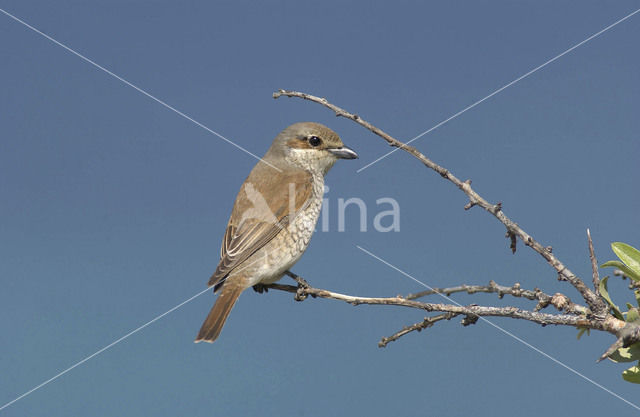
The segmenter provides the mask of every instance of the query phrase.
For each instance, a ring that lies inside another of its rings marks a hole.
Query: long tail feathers
[[[244,288],[231,282],[227,282],[222,288],[221,292],[209,313],[202,326],[195,341],[196,343],[203,341],[213,343],[218,337],[230,312]]]

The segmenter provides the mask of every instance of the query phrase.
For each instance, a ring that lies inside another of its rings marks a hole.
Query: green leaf
[[[579,328],[579,331],[577,335],[577,339],[579,340],[584,334],[586,332],[588,337],[590,334],[590,329],[588,328]]]
[[[636,321],[640,319],[640,316],[637,309],[632,307],[630,307],[628,312],[627,313],[626,321],[629,323],[635,322]]]
[[[618,306],[613,303],[609,295],[607,287],[607,282],[610,277],[607,276],[600,280],[599,286],[599,290],[600,294],[607,302],[610,306],[612,310],[615,317],[621,320],[625,320]]]
[[[614,242],[611,246],[614,252],[635,274],[634,280],[640,280],[640,251],[629,245],[621,242]]]
[[[608,357],[611,361],[616,362],[632,362],[640,359],[640,343],[636,343],[626,348],[620,348],[615,351]]]
[[[632,383],[640,384],[640,366],[636,365],[626,370],[622,373],[622,376],[624,380]]]
[[[626,265],[619,261],[614,261],[616,260],[612,261],[608,261],[601,265],[601,268],[610,267],[614,267],[621,270],[624,274],[624,275],[629,277],[635,281],[640,281],[640,275],[637,274]]]
[[[610,267],[622,268],[626,267],[626,265],[620,261],[614,260],[610,261],[608,261],[604,263],[600,266],[601,268]]]
[[[640,308],[640,290],[635,290],[634,293],[636,300],[637,303]]]

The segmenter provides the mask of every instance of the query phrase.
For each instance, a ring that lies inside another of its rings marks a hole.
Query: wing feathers
[[[278,172],[269,167],[261,167],[260,162],[244,183],[238,195],[226,230],[221,249],[221,259],[217,268],[209,281],[209,286],[214,285],[215,290],[221,287],[226,276],[241,265],[244,261],[274,238],[309,203],[313,190],[313,184],[311,175],[308,171]],[[291,217],[289,211],[293,212]]]

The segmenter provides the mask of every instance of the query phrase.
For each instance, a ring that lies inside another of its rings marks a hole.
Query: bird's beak
[[[344,147],[327,149],[327,150],[338,158],[343,159],[357,159],[358,157],[357,153],[351,149],[345,146],[342,146]]]

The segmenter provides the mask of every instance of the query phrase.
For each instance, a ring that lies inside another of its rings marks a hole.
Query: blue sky
[[[262,155],[280,130],[297,121],[317,121],[334,128],[361,159],[339,162],[327,176],[330,231],[315,234],[309,250],[293,270],[315,286],[354,295],[389,296],[422,290],[421,286],[358,249],[357,244],[432,287],[497,282],[578,296],[534,253],[521,245],[515,256],[510,253],[503,226],[478,208],[464,212],[465,195],[401,151],[360,172],[355,171],[390,150],[386,144],[369,132],[315,104],[270,96],[276,88],[295,89],[322,96],[364,117],[402,141],[419,134],[639,8],[638,2],[476,1],[444,2],[187,2],[111,1],[0,1],[0,7],[254,153]],[[1,13],[0,177],[0,407],[203,290],[218,261],[219,247],[235,194],[255,162],[253,158]],[[635,415],[638,410],[486,323],[462,328],[457,318],[379,349],[378,340],[425,317],[423,312],[395,307],[352,306],[329,300],[294,301],[291,295],[277,292],[261,295],[249,291],[240,298],[219,340],[213,346],[191,342],[215,298],[209,291],[3,410],[0,416],[137,415],[303,416],[349,415],[539,415],[541,408],[581,414]],[[417,140],[414,146],[461,178],[472,178],[475,189],[489,201],[501,201],[506,213],[582,277],[590,278],[585,229],[590,227],[600,262],[613,258],[609,243],[620,240],[640,247],[638,210],[640,74],[640,17],[639,13]],[[544,328],[525,322],[490,320],[588,378],[638,405],[636,386],[621,381],[622,365],[594,362],[614,338],[598,333],[577,341],[575,328]],[[380,233],[372,228],[377,198],[394,198],[400,204],[400,232]],[[357,210],[347,210],[346,231],[338,232],[338,198],[360,197],[368,206],[368,232],[360,232]],[[530,303],[487,295],[453,296],[456,302],[533,307]],[[622,283],[611,280],[612,294],[620,305],[631,300]]]

